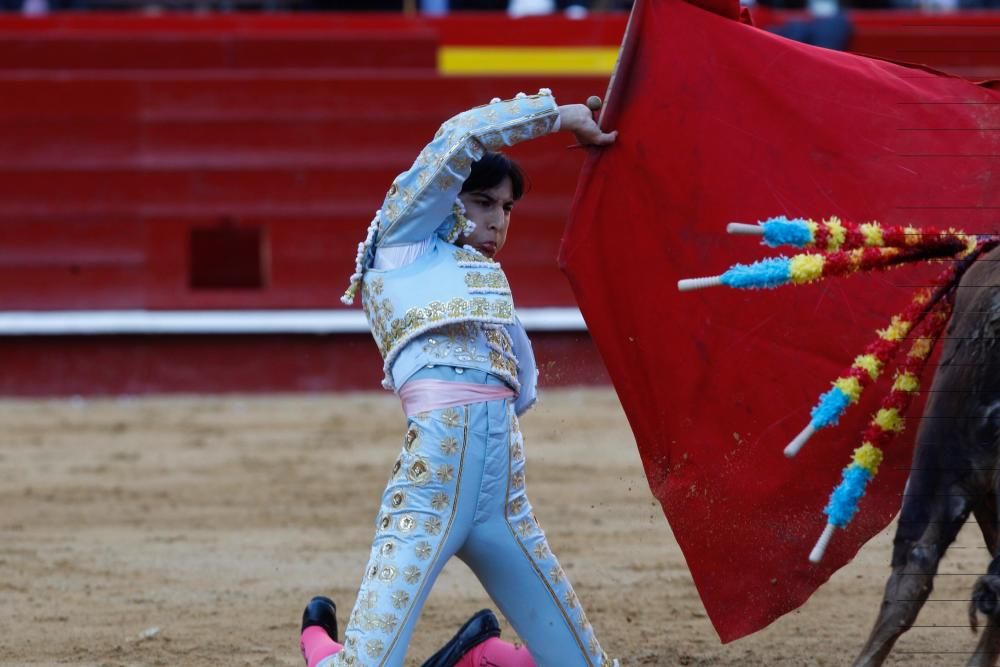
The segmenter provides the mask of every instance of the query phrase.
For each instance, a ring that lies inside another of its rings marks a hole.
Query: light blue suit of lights
[[[395,179],[359,253],[353,285],[360,281],[363,306],[385,366],[387,388],[398,389],[413,380],[433,379],[512,388],[516,398],[477,402],[410,415],[403,441],[375,516],[375,536],[359,592],[345,632],[344,649],[325,661],[326,665],[402,666],[417,618],[438,574],[451,556],[458,556],[469,566],[525,644],[539,667],[596,667],[610,664],[561,566],[549,546],[526,494],[525,445],[516,417],[535,401],[537,372],[531,346],[514,309],[510,287],[499,264],[472,249],[453,245],[468,224],[457,197],[473,165],[486,152],[550,133],[559,115],[555,101],[547,91],[469,110],[447,121],[410,169]],[[414,261],[392,270],[374,270],[375,250],[414,244],[424,252]],[[434,628],[442,638],[454,629]]]
[[[519,365],[511,331],[521,327],[515,315],[509,283],[499,264],[473,250],[459,248],[437,237],[429,251],[411,264],[389,271],[367,270],[363,284],[362,297],[366,314],[374,337],[384,359],[388,383],[393,387],[401,387],[415,372],[428,365],[448,365],[491,372],[500,376],[516,391],[534,391],[534,375],[525,378],[523,389],[519,376],[525,375]],[[526,359],[532,357],[530,346],[520,352]]]
[[[399,389],[420,367],[443,364],[481,370],[500,375],[518,392],[517,406],[519,414],[535,402],[537,373],[531,347],[514,310],[509,284],[499,264],[471,249],[452,245],[467,225],[457,197],[473,163],[487,152],[550,133],[558,117],[558,107],[550,93],[488,104],[462,113],[443,123],[431,143],[423,149],[412,167],[395,179],[373,224],[376,228],[362,251],[362,302],[374,336],[384,360],[387,388]],[[413,264],[391,271],[372,270],[375,250],[420,242],[434,236],[433,250]]]

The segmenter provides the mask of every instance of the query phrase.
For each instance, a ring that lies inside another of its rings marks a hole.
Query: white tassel
[[[811,421],[786,447],[784,450],[784,455],[789,458],[795,457],[807,441],[817,432]]]
[[[519,92],[515,95],[515,99],[523,99],[527,97],[527,95],[523,92]]]
[[[453,212],[457,221],[461,222],[464,218],[465,221],[461,233],[465,235],[471,234],[476,228],[476,223],[466,217],[465,218],[466,209],[464,203],[460,198],[456,197],[453,207]]]
[[[722,285],[722,281],[721,276],[706,277],[685,279],[678,280],[677,286],[679,291],[690,291]]]
[[[833,524],[828,523],[819,539],[815,545],[809,556],[809,561],[814,564],[820,562],[824,555],[825,551],[829,544],[836,528]]]
[[[501,102],[502,101],[501,98],[497,97],[495,97],[490,100],[490,104],[496,104]]]
[[[726,232],[732,235],[764,236],[764,229],[760,225],[735,222],[727,223]]]
[[[467,244],[463,246],[463,249],[470,252],[474,254],[485,258],[486,256],[477,249],[472,246]]]
[[[451,243],[456,242],[458,238],[464,234],[468,234],[475,229],[475,223],[473,223],[465,217],[465,207],[460,198],[456,197],[452,207],[452,213],[456,221],[456,223],[449,232],[445,240]]]
[[[545,96],[550,96],[553,94],[552,93],[551,89],[547,88],[540,88],[538,92],[538,95]]]
[[[346,305],[352,305],[361,280],[365,270],[364,263],[367,252],[374,240],[378,230],[381,211],[380,208],[375,215],[367,230],[367,233],[364,241],[358,244],[355,265],[355,272],[351,275],[349,286],[345,293],[341,298],[341,302]]]

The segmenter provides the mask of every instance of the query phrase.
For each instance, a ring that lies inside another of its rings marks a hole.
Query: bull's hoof
[[[978,625],[976,615],[977,611],[988,617],[997,616],[1000,612],[1000,576],[992,575],[984,575],[978,579],[973,590],[969,610],[970,623],[974,631]]]
[[[998,603],[996,593],[991,590],[978,590],[974,593],[973,600],[975,601],[978,611],[986,615],[992,615],[996,613]]]

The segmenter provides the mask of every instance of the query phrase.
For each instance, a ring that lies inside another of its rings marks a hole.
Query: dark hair
[[[503,153],[487,151],[482,158],[472,164],[470,175],[463,184],[461,192],[469,192],[485,190],[495,187],[501,183],[505,177],[510,177],[513,197],[515,201],[520,199],[524,194],[526,182],[525,174],[518,164]]]

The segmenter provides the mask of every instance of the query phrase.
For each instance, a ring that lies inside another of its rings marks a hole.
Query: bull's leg
[[[918,481],[913,489],[908,488],[894,542],[893,567],[886,585],[880,612],[867,642],[855,663],[855,667],[875,667],[882,664],[897,639],[911,627],[924,603],[933,589],[933,580],[940,561],[948,547],[953,541],[972,510],[973,502],[966,490],[957,484],[927,489]]]
[[[975,516],[979,524],[988,548],[994,556],[985,576],[978,579],[973,590],[969,608],[969,618],[971,627],[974,631],[978,626],[977,612],[986,616],[986,627],[966,667],[991,667],[997,664],[997,659],[1000,654],[1000,554],[997,543],[998,528],[997,524],[996,497],[993,493],[976,507]]]
[[[995,610],[992,615],[988,615],[985,628],[974,652],[967,663],[967,667],[992,667],[997,664],[998,652],[1000,648],[1000,621]],[[983,609],[979,605],[985,602],[987,606],[996,609],[998,592],[996,582],[997,577],[992,577],[994,581],[991,588],[979,588],[986,577],[982,577],[977,583],[970,606],[970,616],[974,616],[977,610],[983,613]]]
[[[997,503],[998,499],[996,493],[990,493],[983,496],[982,500],[974,507],[973,514],[982,533],[986,546],[990,553],[996,555],[998,552],[998,536],[1000,536],[1000,526],[998,526],[998,512]]]

